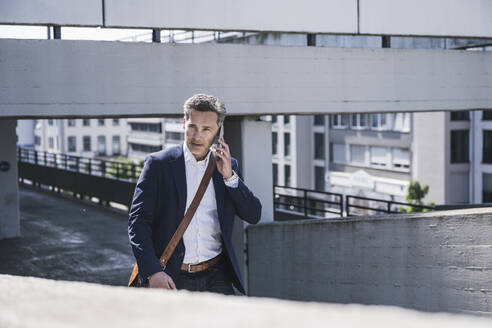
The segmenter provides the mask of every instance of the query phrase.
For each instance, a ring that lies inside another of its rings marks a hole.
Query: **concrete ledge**
[[[492,314],[492,241],[492,208],[487,208],[441,211],[407,215],[390,215],[341,219],[323,219],[268,223],[247,227],[249,270],[249,295],[275,297],[282,299],[382,305],[394,305],[423,311]]]
[[[334,223],[339,224],[345,222],[349,223],[350,222],[395,220],[414,219],[443,218],[463,217],[472,220],[474,215],[490,215],[492,219],[492,207],[482,207],[480,208],[466,209],[439,211],[435,211],[422,213],[402,214],[375,215],[371,216],[336,217],[328,219],[324,218],[316,219],[306,219],[261,223],[254,225],[249,225],[246,229],[259,229],[266,225],[276,225],[280,224],[285,225],[295,225],[318,224]]]
[[[285,301],[263,298],[252,298],[180,291],[137,289],[122,287],[114,287],[85,283],[48,280],[40,278],[0,275],[0,327],[6,328],[21,327],[120,327],[152,327],[164,325],[166,327],[195,327],[207,320],[207,327],[316,327],[328,325],[338,327],[422,327],[446,327],[489,328],[492,324],[492,319],[461,315],[441,314],[431,314],[385,306],[342,305]]]

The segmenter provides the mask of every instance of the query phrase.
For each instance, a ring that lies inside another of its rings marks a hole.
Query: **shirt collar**
[[[211,151],[209,150],[204,160],[198,161],[196,159],[189,149],[186,144],[186,140],[183,143],[183,149],[185,162],[189,163],[195,166],[202,167],[207,167],[210,155],[211,155]]]

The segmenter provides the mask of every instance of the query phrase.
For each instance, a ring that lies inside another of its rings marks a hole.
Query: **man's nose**
[[[199,130],[195,130],[195,132],[194,130],[192,136],[194,140],[198,140],[201,139],[202,134],[201,133]]]

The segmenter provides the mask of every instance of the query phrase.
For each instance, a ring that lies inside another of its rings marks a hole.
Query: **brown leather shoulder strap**
[[[208,165],[201,181],[198,189],[190,205],[177,229],[164,251],[160,258],[160,263],[164,270],[165,269],[168,261],[178,244],[181,239],[198,207],[201,200],[207,188],[212,176],[215,169],[215,156],[211,152],[209,159]]]

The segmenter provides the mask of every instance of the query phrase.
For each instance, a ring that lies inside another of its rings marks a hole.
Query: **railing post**
[[[88,174],[91,175],[92,170],[91,165],[92,167],[92,160],[93,159],[89,158],[88,167]]]
[[[116,162],[116,177],[119,181],[120,177],[119,162]]]
[[[101,161],[101,176],[104,177],[106,176],[106,161]]]
[[[131,166],[131,175],[132,179],[137,180],[136,173],[136,167],[135,163],[132,163]]]
[[[273,192],[273,220],[276,221],[276,215],[275,200],[276,199],[275,196],[275,185],[273,185],[273,190],[272,188]]]
[[[339,195],[339,203],[340,213],[340,217],[343,217],[343,208],[344,210],[343,203],[343,195]]]
[[[346,218],[347,217],[351,216],[349,214],[350,203],[349,205],[349,202],[350,196],[346,196],[345,203]]]
[[[307,208],[308,210],[307,201],[307,191],[305,190],[303,191],[304,197],[303,201],[304,203],[304,214],[307,219],[308,216],[308,212]]]
[[[391,206],[392,202],[390,201],[388,201],[387,204],[387,213],[390,214],[391,212]]]
[[[44,151],[44,166],[48,166],[47,163],[47,153],[48,152]]]
[[[79,164],[79,158],[77,155],[76,160],[76,172],[79,173],[80,173]]]

